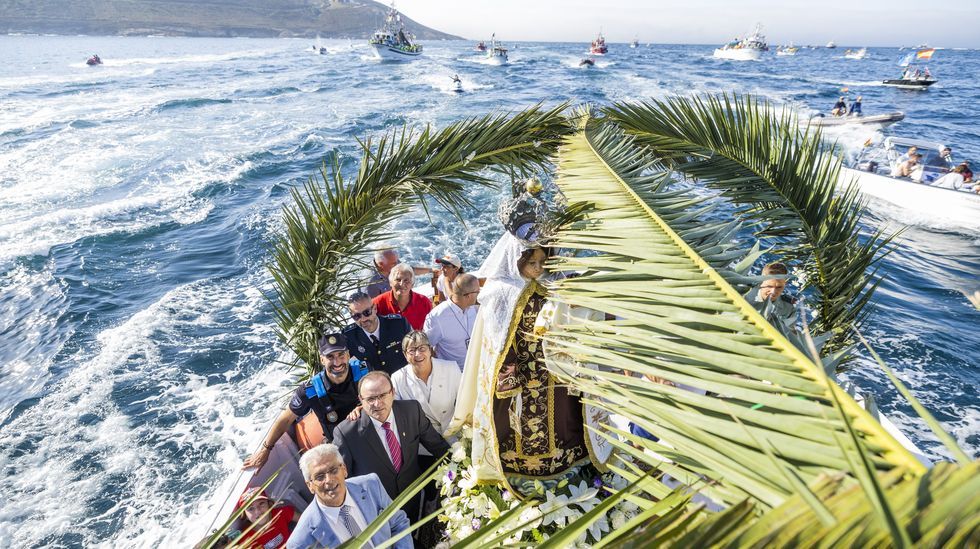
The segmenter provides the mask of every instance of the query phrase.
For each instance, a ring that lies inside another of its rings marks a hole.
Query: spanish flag
[[[936,51],[933,47],[928,49],[923,49],[918,51],[916,55],[916,59],[931,59],[932,55]]]

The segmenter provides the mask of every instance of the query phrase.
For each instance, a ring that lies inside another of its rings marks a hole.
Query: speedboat
[[[918,71],[912,72],[907,70],[903,75],[903,77],[898,79],[889,79],[883,80],[883,85],[902,88],[904,89],[925,90],[930,86],[936,83],[938,80],[932,77],[927,70],[923,73]]]
[[[590,55],[603,55],[607,54],[608,50],[604,37],[600,31],[596,39],[591,43],[590,48]]]
[[[745,61],[752,61],[761,59],[762,53],[769,50],[765,37],[762,33],[762,28],[761,24],[757,24],[753,32],[741,38],[737,38],[719,48],[714,50],[714,57],[722,59]]]
[[[851,50],[849,49],[844,52],[844,58],[857,60],[864,59],[867,55],[867,48],[861,48],[857,50]]]
[[[634,38],[631,42],[629,47],[634,49],[637,48],[638,48],[639,44],[638,39],[636,38]]]
[[[419,57],[423,50],[422,45],[414,43],[414,37],[405,33],[400,15],[392,4],[387,14],[385,23],[382,28],[375,32],[369,40],[369,44],[378,59],[397,61],[409,60]]]
[[[929,185],[953,167],[953,163],[941,157],[940,153],[944,147],[941,143],[895,137],[888,137],[880,147],[865,149],[850,166],[842,169],[839,183],[843,186],[853,181],[862,193],[874,199],[871,203],[884,202],[906,209],[918,216],[926,216],[945,226],[952,226],[973,231],[980,231],[980,194],[936,187]],[[892,166],[900,161],[900,156],[912,146],[916,146],[923,157],[920,167],[911,178],[891,177]]]
[[[904,119],[905,116],[903,112],[897,111],[889,113],[873,115],[856,115],[834,116],[827,116],[822,113],[814,115],[809,121],[810,125],[823,127],[832,126],[855,125],[875,125],[886,126]]]
[[[832,39],[831,41],[827,43],[825,47],[828,49],[833,49],[837,47],[834,41]]]
[[[580,67],[591,67],[595,65],[595,61],[592,57],[588,57],[582,59],[579,64]]]
[[[505,65],[508,61],[508,49],[495,40],[495,33],[491,40],[490,46],[487,50],[486,56],[488,63],[495,65]]]
[[[102,65],[103,63],[100,57],[97,54],[92,56],[86,60],[86,64],[89,66],[93,66]]]

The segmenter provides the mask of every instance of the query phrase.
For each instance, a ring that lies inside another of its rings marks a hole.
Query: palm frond
[[[376,142],[361,142],[361,162],[356,176],[345,180],[339,159],[335,157],[330,168],[323,166],[318,177],[311,177],[301,188],[292,190],[293,204],[284,207],[285,230],[274,245],[270,269],[274,282],[273,303],[279,337],[308,368],[317,362],[316,341],[325,329],[344,325],[344,296],[364,283],[358,272],[364,267],[363,256],[385,237],[385,226],[417,204],[424,206],[429,198],[455,214],[471,204],[466,192],[468,185],[494,186],[491,172],[527,173],[545,166],[570,127],[561,114],[564,104],[548,110],[535,106],[511,116],[497,115],[463,120],[438,131],[427,127],[418,132],[404,129],[386,134]]]
[[[554,294],[559,301],[608,313],[616,320],[583,321],[548,334],[547,338],[573,359],[561,367],[582,376],[581,388],[592,403],[622,413],[661,438],[661,442],[643,441],[648,449],[672,461],[677,480],[692,486],[708,481],[702,491],[717,501],[731,506],[749,497],[763,510],[777,506],[796,491],[795,481],[760,470],[757,466],[774,458],[808,484],[820,474],[849,469],[847,457],[838,440],[852,423],[876,470],[887,471],[900,466],[921,474],[924,467],[836,385],[826,382],[825,373],[765,321],[718,272],[694,251],[647,203],[650,197],[642,197],[604,161],[585,131],[569,137],[560,152],[556,183],[570,201],[591,202],[596,208],[589,218],[560,232],[556,246],[600,254],[559,259],[558,269],[587,273],[557,282]],[[626,375],[621,370],[667,380],[685,388],[653,383]],[[601,371],[591,371],[574,363],[597,364]]]
[[[833,333],[827,352],[846,347],[852,342],[850,328],[861,323],[867,313],[866,308],[879,281],[875,271],[892,238],[877,230],[866,237],[860,234],[863,200],[853,186],[837,190],[841,163],[825,147],[818,132],[811,134],[800,128],[795,116],[786,109],[779,115],[772,106],[748,96],[724,95],[717,97],[674,98],[638,103],[618,103],[603,111],[669,167],[722,191],[722,195],[741,207],[740,214],[761,225],[760,235],[781,239],[779,254],[797,263],[815,294],[816,331]]]

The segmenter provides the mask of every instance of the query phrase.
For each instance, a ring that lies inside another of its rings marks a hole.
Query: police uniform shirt
[[[307,397],[307,389],[312,387],[312,383],[308,382],[301,385],[296,389],[289,403],[289,410],[298,417],[302,417],[311,411],[316,415],[319,420],[327,441],[332,441],[334,428],[349,415],[359,403],[356,387],[350,374],[343,383],[337,385],[329,384],[326,395],[322,398],[315,395],[311,397]]]
[[[378,346],[374,343],[360,326],[353,324],[346,327],[342,332],[347,341],[347,347],[352,355],[367,363],[369,370],[380,370],[393,374],[408,363],[402,351],[401,344],[403,338],[411,329],[407,321],[400,315],[379,315]]]
[[[796,322],[798,318],[798,312],[795,305],[795,301],[784,293],[774,301],[758,299],[760,287],[756,286],[743,296],[762,314],[766,315],[768,320],[773,324],[784,334],[796,334]]]

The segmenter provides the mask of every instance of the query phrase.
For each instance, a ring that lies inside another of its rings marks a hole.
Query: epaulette
[[[359,327],[356,323],[353,323],[348,325],[341,329],[341,333],[345,334]]]
[[[396,314],[389,314],[387,315],[377,315],[382,319],[386,319],[390,320],[394,319],[403,318],[402,315]]]

